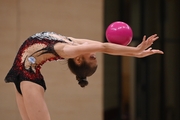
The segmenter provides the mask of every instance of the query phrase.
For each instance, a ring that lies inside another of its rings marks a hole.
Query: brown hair
[[[97,67],[98,66],[91,67],[93,66],[91,66],[87,63],[84,61],[79,65],[76,64],[74,60],[75,59],[68,59],[68,66],[71,72],[76,75],[76,80],[78,80],[78,84],[82,87],[84,87],[88,85],[88,82],[86,77],[91,76],[96,71]]]

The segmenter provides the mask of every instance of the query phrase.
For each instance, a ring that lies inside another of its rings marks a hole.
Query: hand
[[[158,34],[153,34],[155,35],[151,35],[151,36],[147,38],[147,39],[146,41],[146,36],[143,37],[143,41],[137,46],[138,53],[137,51],[136,57],[139,57],[140,58],[155,54],[163,54],[163,51],[159,50],[153,49],[150,47],[153,43],[153,42],[159,38],[157,35]]]

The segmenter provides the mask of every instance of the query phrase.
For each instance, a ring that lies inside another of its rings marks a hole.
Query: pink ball
[[[122,45],[128,45],[132,40],[133,34],[132,30],[130,26],[124,22],[118,21],[112,23],[107,27],[106,32],[106,37],[108,41],[109,42]]]

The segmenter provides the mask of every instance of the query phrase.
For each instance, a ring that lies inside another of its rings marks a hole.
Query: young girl
[[[15,84],[16,98],[18,106],[21,116],[23,120],[50,120],[50,116],[44,99],[44,92],[46,89],[46,85],[43,77],[40,72],[41,66],[47,61],[57,60],[62,59],[68,59],[68,66],[72,73],[75,74],[77,82],[81,87],[85,87],[88,83],[86,78],[92,75],[97,69],[97,65],[96,52],[99,52],[112,55],[117,55],[137,57],[139,58],[148,56],[154,54],[163,54],[163,51],[157,50],[150,48],[154,41],[158,39],[156,34],[151,36],[146,39],[146,36],[143,37],[143,41],[136,47],[124,46],[116,44],[110,43],[101,43],[101,42],[84,39],[78,39],[70,37],[66,37],[56,33],[52,32],[40,32],[42,33],[37,33],[28,38],[21,46],[19,50],[15,59],[12,67],[5,78],[5,82],[12,82]]]

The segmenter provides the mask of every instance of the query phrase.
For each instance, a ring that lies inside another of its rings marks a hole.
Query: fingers
[[[146,50],[148,51],[152,50],[152,47],[151,47]]]
[[[142,52],[138,54],[137,53],[137,57],[142,58],[142,57],[146,57],[154,54],[164,54],[164,52],[160,50],[149,48],[146,50],[145,50]]]
[[[153,42],[159,38],[157,35],[158,34],[153,34],[155,35],[151,35],[150,38],[149,36],[147,40],[151,42]]]
[[[143,43],[146,39],[146,35],[143,36],[143,41],[142,41]]]
[[[153,42],[159,38],[160,37],[156,36],[152,39]]]
[[[137,46],[138,50],[142,52],[144,50],[145,50],[150,47],[153,43],[153,42],[159,38],[157,35],[158,34],[154,34],[154,35],[149,36],[151,37],[146,38],[146,35],[144,35],[141,43]]]
[[[148,49],[144,51],[144,53],[147,52],[147,53],[160,54],[164,54],[164,52],[160,50],[154,49],[153,50],[151,46],[149,49],[148,47]]]
[[[159,50],[154,49],[150,51],[153,52],[155,54],[164,54],[164,52],[160,50]]]
[[[147,38],[146,43],[146,48],[150,47],[153,43],[153,42],[159,38],[157,35],[158,34],[153,34],[155,35],[151,35],[151,36]]]
[[[152,47],[150,47],[153,43],[155,41],[160,37],[156,36],[158,35],[156,34],[152,35],[149,37],[147,39],[145,35],[143,36],[143,40],[141,44],[137,46],[139,49],[139,54],[138,52],[137,57],[141,58],[144,57],[149,56],[155,54],[164,54],[164,52],[160,50],[152,49]]]

